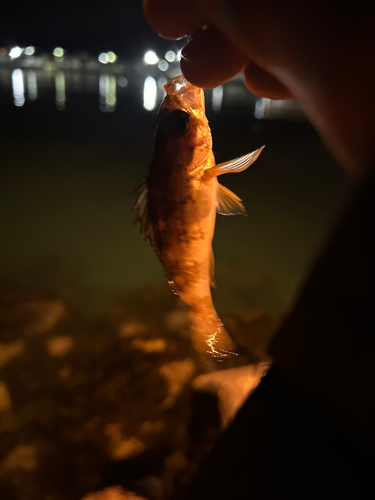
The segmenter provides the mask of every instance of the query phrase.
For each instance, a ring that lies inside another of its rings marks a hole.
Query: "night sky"
[[[149,28],[143,16],[141,0],[125,0],[121,2],[108,2],[104,0],[67,0],[63,3],[57,2],[32,2],[21,7],[19,3],[8,3],[3,6],[0,18],[0,45],[5,46],[18,45],[22,46],[33,45],[43,50],[50,50],[59,45],[73,52],[87,51],[93,53],[102,51],[113,50],[121,57],[128,59],[138,58],[149,48],[163,50],[169,48],[173,42],[161,39]]]

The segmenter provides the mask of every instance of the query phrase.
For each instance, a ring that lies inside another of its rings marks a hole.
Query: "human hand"
[[[244,71],[245,83],[249,90],[259,96],[280,99],[292,96],[299,99],[302,106],[325,140],[341,162],[352,169],[364,169],[374,154],[373,119],[375,108],[373,89],[375,82],[374,68],[375,39],[370,16],[364,11],[344,10],[343,5],[338,12],[330,2],[287,0],[283,2],[276,0],[249,1],[233,0],[143,0],[144,10],[148,22],[156,32],[167,38],[179,38],[187,35],[191,37],[184,49],[181,64],[182,71],[191,82],[201,87],[212,87],[226,82],[239,72]]]
[[[162,36],[169,38],[179,38],[188,35],[190,39],[183,51],[181,65],[183,71],[188,80],[201,87],[211,88],[222,84],[229,80],[241,71],[245,72],[245,82],[250,91],[256,95],[276,99],[282,99],[291,97],[290,91],[274,77],[259,66],[233,43],[231,36],[227,36],[212,23],[206,26],[206,20],[210,17],[210,12],[206,15],[207,7],[215,10],[215,5],[195,5],[194,0],[144,0],[143,2],[146,18],[153,29]]]

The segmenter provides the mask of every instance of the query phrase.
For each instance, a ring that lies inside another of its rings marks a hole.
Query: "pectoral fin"
[[[234,215],[239,214],[246,215],[246,210],[239,197],[234,193],[224,186],[218,183],[217,198],[217,212],[222,215]]]
[[[140,224],[140,232],[145,234],[145,239],[149,239],[152,247],[156,254],[158,254],[158,250],[154,239],[152,226],[149,219],[147,201],[147,185],[144,179],[137,190],[138,196],[136,201],[132,209],[136,211],[137,213],[134,223],[135,224],[139,222]]]
[[[230,161],[218,164],[207,170],[207,174],[211,176],[216,176],[221,175],[227,173],[234,173],[241,172],[247,169],[250,165],[256,161],[265,146],[262,147],[248,154],[232,160]]]

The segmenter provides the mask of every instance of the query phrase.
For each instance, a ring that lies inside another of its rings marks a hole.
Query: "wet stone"
[[[246,395],[246,390],[230,392],[230,387],[224,383],[226,399],[223,403],[223,388],[219,381],[227,380],[226,371],[265,359],[265,348],[278,320],[260,311],[229,316],[223,320],[240,349],[240,356],[223,363],[204,364],[195,352],[190,340],[186,310],[166,286],[150,286],[139,290],[127,292],[119,296],[107,316],[98,320],[86,319],[67,303],[47,292],[38,290],[0,290],[0,499],[13,500],[140,500],[179,500],[183,495],[198,465],[220,434],[223,427]]]

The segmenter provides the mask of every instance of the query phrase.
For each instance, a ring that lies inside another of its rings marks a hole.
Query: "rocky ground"
[[[239,355],[223,363],[206,364],[195,354],[190,341],[187,317],[182,305],[166,287],[150,287],[118,297],[109,315],[100,321],[86,320],[66,302],[46,291],[6,289],[0,291],[0,500],[157,500],[182,499],[196,468],[250,391],[255,387],[267,366],[266,345],[279,323],[279,318],[256,309],[222,318],[237,345]]]

